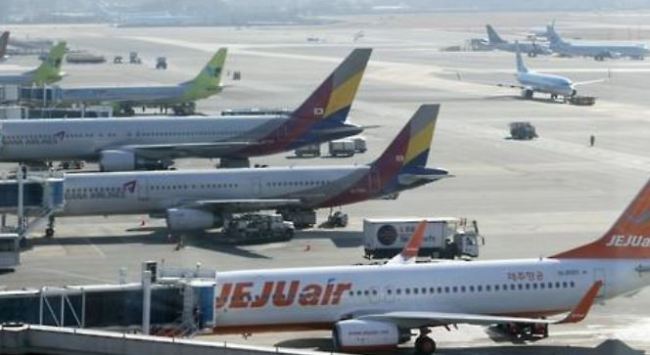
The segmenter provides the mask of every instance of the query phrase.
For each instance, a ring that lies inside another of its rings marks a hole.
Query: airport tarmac
[[[110,63],[98,65],[63,65],[67,74],[60,86],[178,83],[192,78],[216,49],[227,45],[230,50],[225,70],[241,70],[242,81],[227,81],[224,92],[197,105],[202,112],[212,113],[229,108],[260,107],[295,108],[354,47],[371,47],[375,49],[351,113],[353,123],[381,126],[366,132],[370,151],[352,158],[287,159],[290,153],[252,159],[253,164],[283,165],[363,164],[376,158],[421,103],[442,103],[428,164],[448,169],[455,176],[402,194],[396,201],[373,201],[342,207],[352,218],[346,230],[314,230],[299,232],[292,242],[241,247],[222,245],[214,232],[188,238],[184,249],[176,251],[160,221],[141,216],[94,217],[58,219],[55,238],[49,241],[35,235],[28,250],[22,254],[22,265],[13,273],[0,275],[0,286],[9,289],[55,285],[117,282],[119,268],[125,267],[131,280],[138,280],[141,260],[163,260],[170,265],[192,267],[199,261],[203,267],[223,270],[364,263],[360,229],[363,217],[418,216],[462,216],[478,220],[481,233],[487,238],[480,259],[522,258],[548,255],[596,239],[610,226],[650,176],[650,79],[650,61],[622,60],[599,62],[586,58],[526,57],[529,68],[562,74],[579,81],[609,77],[609,81],[579,88],[581,94],[599,97],[594,107],[579,107],[540,100],[526,101],[519,98],[517,90],[499,88],[492,84],[514,82],[514,54],[502,52],[441,52],[439,48],[461,43],[471,37],[484,37],[483,24],[492,22],[508,40],[557,17],[558,30],[565,28],[573,35],[583,33],[606,39],[639,40],[650,44],[649,13],[636,13],[626,22],[621,21],[622,14],[558,14],[448,13],[444,14],[349,17],[329,26],[297,27],[205,28],[116,28],[105,26],[30,26],[11,28],[14,33],[67,40],[72,48],[83,48],[106,55]],[[604,306],[596,305],[584,323],[552,327],[550,338],[527,345],[491,341],[482,327],[462,326],[450,332],[437,328],[433,333],[442,354],[540,353],[549,354],[600,353],[589,350],[608,339],[618,339],[637,350],[650,351],[650,288],[631,297],[611,300]],[[221,337],[205,337],[244,343],[329,349],[328,332],[308,332]],[[541,138],[523,142],[507,139],[509,121],[531,121]],[[141,65],[112,65],[112,55],[125,55],[136,49],[145,62]],[[36,59],[17,57],[0,66],[0,70],[34,67]],[[190,159],[178,161],[177,168],[213,168],[216,161]],[[160,72],[153,68],[157,56],[167,56],[169,70]],[[353,44],[353,34],[362,29],[365,37]],[[307,43],[309,36],[323,38],[323,43]],[[589,147],[589,135],[597,137],[595,147]],[[319,211],[319,217],[324,218],[328,211]],[[626,24],[633,32],[620,30]]]

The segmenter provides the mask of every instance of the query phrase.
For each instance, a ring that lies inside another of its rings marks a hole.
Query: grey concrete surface
[[[174,83],[192,78],[214,50],[223,45],[231,48],[226,70],[242,70],[242,79],[217,96],[199,103],[199,110],[208,113],[226,108],[259,107],[296,107],[355,46],[375,48],[351,114],[353,122],[381,127],[366,132],[370,151],[348,159],[286,159],[287,153],[253,159],[253,163],[280,165],[362,164],[374,160],[422,102],[443,104],[428,163],[445,168],[457,176],[402,194],[397,201],[372,201],[343,208],[351,217],[351,224],[345,231],[301,231],[292,242],[242,247],[223,245],[214,232],[188,239],[186,248],[176,252],[160,222],[144,216],[123,216],[58,219],[56,238],[46,241],[35,235],[16,272],[0,275],[0,286],[12,288],[116,281],[119,267],[126,267],[131,280],[137,279],[140,261],[150,259],[181,266],[193,266],[196,262],[222,270],[363,263],[360,232],[362,217],[409,216],[465,216],[476,220],[487,239],[481,259],[532,257],[554,253],[600,237],[649,177],[650,167],[650,61],[622,60],[599,62],[584,58],[540,57],[526,60],[531,68],[566,75],[577,81],[611,77],[609,81],[580,88],[585,94],[599,97],[593,108],[551,103],[543,99],[531,101],[519,100],[517,91],[499,88],[491,84],[514,81],[514,55],[502,52],[451,53],[438,51],[440,47],[461,43],[468,37],[482,37],[485,22],[501,27],[503,37],[513,38],[553,18],[574,36],[586,31],[588,38],[650,41],[648,13],[639,13],[622,23],[620,14],[466,14],[452,14],[346,17],[336,25],[319,27],[171,28],[128,29],[99,26],[30,26],[11,28],[12,32],[66,39],[73,48],[85,48],[110,56],[138,50],[145,61],[143,65],[63,65],[67,74],[61,86]],[[593,349],[607,339],[617,339],[636,349],[650,350],[650,292],[649,288],[629,298],[620,298],[595,307],[584,323],[553,327],[550,338],[530,345],[493,342],[480,327],[461,326],[457,331],[434,330],[442,353],[459,354],[526,353],[599,353]],[[328,349],[328,332],[312,332],[205,338],[256,344]],[[528,120],[536,126],[541,138],[528,142],[506,140],[509,121]],[[179,168],[196,167],[213,168],[215,161],[190,159],[177,162]],[[13,58],[0,69],[34,66],[35,58]],[[168,71],[153,70],[155,57],[166,55],[170,66]],[[352,44],[352,35],[362,29],[366,37]],[[308,35],[326,39],[320,44],[306,43]],[[589,135],[596,135],[596,147],[588,147]],[[633,31],[621,31],[628,25]]]

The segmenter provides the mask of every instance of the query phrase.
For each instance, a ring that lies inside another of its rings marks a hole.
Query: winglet
[[[427,225],[427,221],[423,219],[418,225],[415,231],[407,244],[403,249],[401,253],[395,256],[386,263],[391,264],[405,264],[414,263],[418,255],[419,251],[424,239],[424,233],[426,229]]]
[[[603,281],[597,280],[591,287],[576,306],[564,319],[560,320],[557,324],[570,323],[576,323],[581,321],[585,319],[599,292],[603,285]]]

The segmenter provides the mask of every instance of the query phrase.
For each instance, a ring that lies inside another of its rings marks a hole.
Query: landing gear
[[[551,94],[551,100],[553,101],[557,100],[558,96],[557,94]]]
[[[497,329],[500,329],[507,335],[515,339],[520,340],[533,341],[546,338],[550,335],[549,334],[548,324],[543,323],[531,324],[527,324],[511,323],[509,324],[500,325]]]
[[[45,230],[45,238],[51,238],[54,236],[55,232],[54,227],[55,219],[53,216],[49,216],[48,219],[48,224],[46,229]]]
[[[532,99],[533,97],[533,91],[528,89],[526,89],[522,91],[522,96],[526,99]]]
[[[194,114],[196,109],[196,104],[193,102],[186,102],[176,105],[172,106],[172,109],[174,113],[174,115],[179,116],[185,116]]]
[[[415,341],[415,355],[429,355],[434,353],[437,347],[435,341],[431,338],[426,335],[430,333],[430,331],[427,327],[420,328],[420,334]]]

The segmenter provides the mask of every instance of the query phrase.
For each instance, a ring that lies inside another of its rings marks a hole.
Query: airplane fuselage
[[[525,88],[538,92],[567,97],[575,95],[575,90],[572,82],[568,78],[555,75],[538,73],[536,72],[529,71],[527,72],[521,72],[517,73],[517,79],[521,85]]]
[[[632,44],[622,44],[578,43],[552,43],[550,49],[559,54],[570,56],[605,57],[611,57],[620,56],[638,59],[643,59],[648,54],[648,50],[644,45]]]
[[[648,265],[646,260],[605,261],[601,260],[522,259],[501,261],[458,261],[410,265],[390,264],[385,265],[329,267],[223,272],[217,274],[216,324],[214,331],[218,333],[242,333],[268,330],[331,329],[332,324],[340,320],[365,314],[378,314],[394,311],[435,312],[532,317],[548,316],[569,311],[576,305],[596,280],[605,282],[598,297],[609,298],[639,289],[650,284],[650,273],[639,273],[634,270],[640,264]]]
[[[287,137],[286,132],[290,129],[285,124],[290,120],[285,116],[266,116],[230,117],[193,117],[173,118],[169,117],[143,118],[9,120],[0,123],[1,144],[0,149],[0,161],[21,162],[78,159],[93,161],[98,160],[102,151],[109,150],[137,151],[137,147],[152,145],[167,145],[169,149],[150,149],[146,153],[136,152],[150,158],[173,158],[186,156],[205,157],[219,157],[223,156],[244,157],[271,154],[292,149],[307,144],[317,143],[357,134],[361,131],[360,127],[345,124],[334,130],[324,131],[315,131],[302,137]],[[205,143],[204,146],[194,146],[183,149],[172,149],[172,146],[193,143]]]
[[[297,168],[224,169],[208,171],[177,171],[105,173],[82,173],[66,174],[64,184],[65,208],[56,215],[66,216],[128,214],[162,214],[169,208],[185,206],[192,206],[195,201],[270,199],[278,198],[287,199],[301,199],[301,207],[327,207],[330,200],[345,197],[344,202],[351,203],[366,199],[379,191],[373,189],[369,165],[356,166]],[[351,185],[358,187],[350,192]]]
[[[185,85],[169,85],[165,86],[121,87],[99,87],[77,88],[58,88],[58,101],[66,104],[79,103],[107,103],[105,102],[139,105],[168,104],[172,104],[182,102],[187,89]]]

